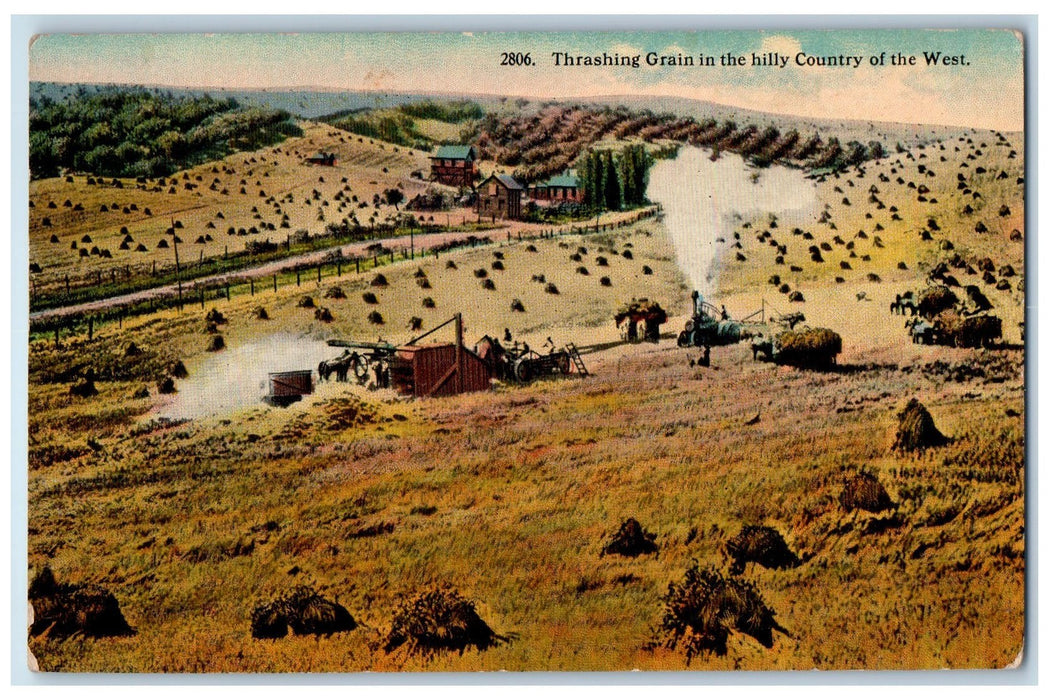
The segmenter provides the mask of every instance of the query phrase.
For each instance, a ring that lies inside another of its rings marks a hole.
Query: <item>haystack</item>
[[[227,323],[227,320],[222,313],[222,312],[215,308],[210,309],[205,316],[205,323],[212,323],[219,325]]]
[[[212,335],[206,347],[206,351],[211,352],[215,352],[223,350],[225,347],[225,342],[222,335]]]
[[[320,307],[315,310],[314,315],[316,320],[323,322],[330,322],[334,321],[332,312],[326,307]]]
[[[838,502],[845,511],[860,510],[876,513],[893,508],[895,505],[885,489],[876,476],[867,472],[862,471],[857,474],[846,478]]]
[[[255,306],[250,313],[252,317],[258,320],[267,320],[270,318],[268,313],[264,306]]]
[[[800,560],[791,550],[777,530],[767,526],[748,526],[743,527],[740,533],[730,540],[726,545],[726,552],[733,561],[729,571],[734,575],[742,574],[748,562],[753,562],[769,569],[792,568],[801,564]]]
[[[328,635],[338,632],[351,631],[357,627],[357,623],[347,609],[338,603],[325,599],[308,586],[300,586],[268,603],[257,605],[251,615],[251,633],[253,638],[260,639],[267,638],[272,639],[285,637],[289,628],[295,635]]]
[[[662,636],[658,643],[667,648],[685,650],[687,662],[704,652],[712,652],[720,656],[727,654],[727,641],[730,630],[734,629],[753,638],[767,648],[774,646],[773,631],[788,633],[776,620],[774,610],[766,605],[754,586],[748,582],[732,578],[726,578],[711,568],[701,570],[694,563],[679,584],[671,583],[664,598],[665,612],[658,629]]]
[[[334,286],[325,291],[324,298],[333,299],[345,299],[346,295],[342,288],[338,286]]]
[[[409,653],[417,653],[427,656],[446,650],[462,652],[469,647],[485,650],[507,639],[496,634],[477,613],[474,604],[453,590],[435,589],[419,595],[403,605],[394,617],[383,649],[388,653],[402,646],[406,647]]]
[[[824,328],[805,328],[797,330],[787,330],[777,335],[775,359],[777,363],[801,367],[823,367],[836,363],[836,357],[842,350],[842,337],[832,330]]]
[[[630,557],[636,557],[640,555],[656,552],[658,548],[654,541],[656,535],[646,531],[636,519],[628,518],[621,525],[616,533],[602,549],[601,555],[614,554]]]
[[[33,607],[34,618],[30,631],[30,635],[37,635],[46,631],[53,637],[66,637],[79,633],[92,637],[127,636],[135,633],[126,620],[114,595],[104,588],[80,584],[59,584],[47,565],[35,576],[29,587],[29,600]]]
[[[297,303],[297,306],[301,308],[315,308],[315,303],[312,297],[308,295],[304,295],[306,296],[301,297]]]
[[[903,452],[923,451],[928,448],[941,446],[948,443],[949,439],[938,430],[930,413],[917,399],[912,398],[898,415],[899,422],[892,450]]]
[[[85,378],[80,381],[75,383],[70,386],[70,394],[82,398],[87,398],[99,394],[92,378]]]

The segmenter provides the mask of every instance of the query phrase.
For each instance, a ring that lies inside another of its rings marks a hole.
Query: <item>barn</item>
[[[525,188],[512,177],[504,174],[494,174],[482,182],[477,189],[477,210],[480,217],[487,217],[509,219],[516,219],[521,217],[521,201]]]
[[[470,187],[477,176],[475,164],[477,153],[473,146],[465,145],[444,145],[439,147],[436,153],[430,157],[431,163],[431,179],[443,184],[459,187]]]

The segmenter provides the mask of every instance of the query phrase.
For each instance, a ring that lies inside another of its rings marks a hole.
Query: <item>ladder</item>
[[[584,363],[576,346],[572,343],[568,343],[565,347],[576,369],[576,372],[581,376],[588,376],[589,373]]]

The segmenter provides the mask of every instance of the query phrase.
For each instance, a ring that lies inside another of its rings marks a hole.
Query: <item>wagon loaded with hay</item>
[[[920,318],[909,319],[905,324],[913,343],[921,344],[935,344],[966,348],[989,347],[1002,338],[1002,323],[1000,318],[987,312],[992,307],[977,287],[967,291],[970,302],[963,304],[950,288],[943,286],[932,286],[922,291],[918,297],[917,307]]]
[[[643,298],[633,300],[619,307],[614,315],[615,322],[618,329],[626,321],[626,337],[628,341],[634,342],[643,339],[650,342],[658,343],[660,335],[660,326],[667,322],[667,313],[658,302]],[[643,330],[639,336],[639,328]]]
[[[842,348],[841,336],[829,328],[805,328],[783,331],[770,340],[766,338],[757,339],[751,346],[756,360],[762,354],[767,361],[804,368],[823,368],[835,365]]]
[[[1002,326],[1001,319],[995,316],[987,314],[981,314],[966,316],[953,309],[949,309],[937,315],[933,322],[934,336],[940,343],[962,348],[987,347],[1002,338]]]

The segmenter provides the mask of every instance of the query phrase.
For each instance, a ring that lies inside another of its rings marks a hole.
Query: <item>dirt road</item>
[[[408,235],[338,245],[278,260],[252,267],[196,278],[183,284],[183,290],[194,290],[201,286],[250,277],[261,277],[281,273],[303,264],[319,263],[336,250],[341,250],[343,257],[369,258],[368,247],[377,244],[398,252],[413,248],[421,252],[456,240],[466,240],[468,236],[488,237],[496,242],[508,236],[528,238],[538,236],[540,231],[568,231],[575,227],[594,226],[593,220],[555,227],[515,222],[504,227],[482,231],[472,234],[468,232],[443,232]],[[38,311],[28,314],[31,321],[73,316],[175,294],[179,288],[176,283],[84,303]],[[612,224],[637,216],[637,211],[603,215],[600,220],[601,225]]]

